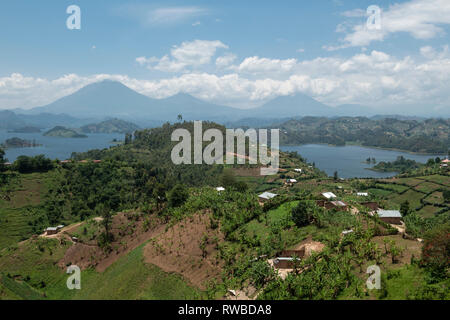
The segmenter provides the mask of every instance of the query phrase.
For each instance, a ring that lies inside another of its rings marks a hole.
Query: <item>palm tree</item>
[[[178,113],[177,120],[181,122],[183,119],[182,115],[180,113],[179,115]]]

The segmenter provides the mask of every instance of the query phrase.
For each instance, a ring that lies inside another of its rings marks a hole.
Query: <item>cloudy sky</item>
[[[359,104],[376,108],[381,112],[450,115],[450,0],[367,1],[363,0],[279,1],[129,1],[103,0],[39,1],[15,0],[0,2],[0,109],[33,107],[47,104],[90,83],[106,79],[114,79],[149,97],[162,98],[183,92],[208,101],[243,108],[254,107],[278,96],[303,93],[332,106],[344,104]],[[81,30],[71,30],[66,27],[67,7],[74,4],[81,8]],[[381,9],[380,20],[371,18],[372,11],[367,8],[375,5]]]

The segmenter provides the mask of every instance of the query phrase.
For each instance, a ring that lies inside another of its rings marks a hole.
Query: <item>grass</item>
[[[418,177],[421,179],[432,182],[435,182],[439,184],[445,185],[450,187],[450,180],[448,176],[440,175],[432,175],[428,176]]]
[[[380,187],[388,189],[393,191],[397,193],[400,193],[408,189],[408,187],[402,185],[392,184],[376,184],[376,186],[380,186]]]
[[[442,192],[435,192],[431,194],[426,198],[425,199],[426,201],[433,204],[442,204],[444,203],[443,194]]]
[[[433,191],[442,187],[443,186],[437,185],[437,184],[426,181],[416,186],[415,189],[423,192],[428,193]]]
[[[418,288],[424,284],[423,275],[423,271],[418,267],[414,265],[406,265],[402,267],[394,270],[389,270],[386,272],[382,272],[382,286],[386,287],[378,290],[377,295],[379,299],[394,300],[403,300],[408,299],[408,295],[414,293]]]
[[[15,299],[39,299],[45,297],[52,299],[167,299],[194,299],[203,297],[203,293],[195,288],[188,285],[181,276],[164,272],[155,266],[144,263],[142,253],[143,245],[137,248],[118,260],[103,273],[99,273],[91,269],[81,272],[81,290],[67,290],[66,283],[68,276],[63,269],[57,266],[57,262],[62,258],[69,245],[60,245],[57,240],[39,239],[38,240],[28,241],[20,246],[4,250],[0,259],[0,268],[4,275],[0,284],[0,297]],[[14,280],[7,277],[8,273]]]
[[[433,206],[428,205],[426,206],[425,206],[420,210],[418,212],[416,212],[424,218],[429,218],[433,217],[435,213],[441,210],[441,208]]]
[[[391,191],[380,189],[371,188],[366,191],[373,195],[379,197],[384,198],[392,194],[392,191]]]
[[[393,203],[398,205],[399,207],[405,200],[409,201],[410,207],[414,209],[420,206],[420,200],[423,196],[424,195],[420,193],[412,190],[409,190],[404,193],[400,195],[396,194],[391,195],[390,199]]]
[[[4,248],[10,245],[26,239],[35,233],[32,226],[32,222],[37,218],[43,197],[47,190],[48,183],[51,173],[34,173],[32,174],[25,174],[19,175],[17,179],[10,186],[9,201],[2,199],[0,201],[0,249]]]

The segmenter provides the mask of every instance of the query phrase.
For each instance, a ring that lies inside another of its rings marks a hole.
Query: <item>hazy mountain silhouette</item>
[[[138,93],[119,82],[107,80],[86,86],[74,93],[45,106],[35,108],[22,113],[33,114],[49,113],[85,119],[103,120],[107,118],[117,118],[132,121],[142,126],[146,126],[151,123],[155,125],[167,121],[175,121],[180,113],[185,120],[207,120],[216,121],[221,123],[243,119],[272,119],[295,118],[306,116],[324,116],[328,117],[345,116],[370,116],[375,114],[372,109],[363,106],[354,104],[343,105],[336,107],[331,107],[304,94],[299,93],[292,95],[278,97],[266,103],[259,107],[246,110],[219,105],[201,100],[187,94],[182,93],[163,99],[154,99]]]

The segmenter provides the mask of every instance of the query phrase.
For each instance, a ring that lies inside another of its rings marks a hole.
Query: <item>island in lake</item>
[[[32,141],[21,139],[17,137],[7,139],[3,144],[0,144],[0,148],[1,147],[5,149],[12,148],[22,148],[33,147],[42,146],[34,141],[35,140]]]
[[[133,123],[126,121],[118,119],[111,119],[99,123],[86,125],[80,128],[81,132],[86,133],[131,133],[139,129],[140,127]]]
[[[75,130],[60,126],[57,126],[52,129],[48,131],[43,134],[45,136],[55,137],[68,138],[87,138],[87,135],[81,134],[76,131]]]

